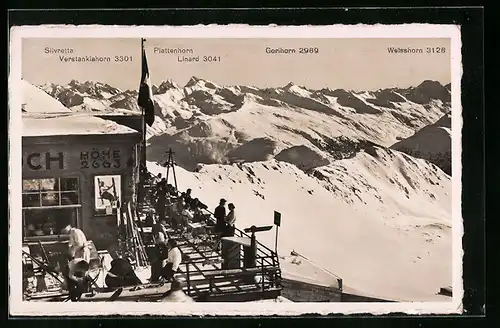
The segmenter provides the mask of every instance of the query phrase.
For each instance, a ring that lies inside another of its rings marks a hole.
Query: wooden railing
[[[225,269],[217,270],[211,269],[203,270],[189,264],[191,263],[187,261],[181,274],[183,274],[186,282],[185,290],[186,294],[194,298],[200,299],[224,295],[235,294],[245,292],[258,291],[262,293],[261,298],[266,298],[263,294],[267,291],[276,291],[282,288],[279,280],[274,278],[281,273],[279,266],[264,266],[262,261],[260,266],[252,268]],[[194,267],[195,271],[191,271]]]
[[[187,260],[182,263],[183,268],[186,268],[182,272],[186,281],[185,291],[189,296],[202,298],[207,297],[220,296],[226,294],[232,294],[247,291],[259,291],[263,293],[267,291],[273,291],[281,289],[281,273],[278,254],[256,240],[256,266],[251,268],[244,268],[244,250],[241,246],[240,253],[240,268],[236,269],[223,269],[215,265],[216,269],[200,269],[196,264],[202,264],[212,260],[216,260],[221,258],[221,254],[205,256],[204,254],[201,258],[191,260]],[[242,237],[251,238],[251,236],[235,227],[235,236]],[[230,282],[233,288],[225,289],[217,285],[217,283]],[[204,252],[198,249],[194,244],[190,245],[197,253],[201,254]],[[215,219],[211,217],[210,218],[215,224]]]
[[[244,268],[244,250],[241,246],[240,263],[240,268],[236,269],[228,269],[224,270],[216,264],[211,264],[215,269],[200,269],[198,265],[214,260],[221,260],[221,254],[213,255],[206,255],[194,243],[184,239],[194,251],[202,256],[196,259],[188,259],[183,261],[180,268],[180,275],[183,276],[186,282],[185,291],[189,296],[202,299],[204,297],[218,296],[226,294],[233,294],[247,290],[263,292],[281,290],[281,273],[278,254],[261,243],[256,240],[256,266],[251,268]],[[208,215],[209,223],[215,226],[216,222],[213,213],[206,209],[201,210]],[[250,235],[235,227],[235,236],[240,237],[245,237],[251,239]],[[232,288],[225,288],[217,283],[229,282]]]

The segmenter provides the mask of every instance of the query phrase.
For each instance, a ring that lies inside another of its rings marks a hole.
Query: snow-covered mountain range
[[[436,122],[450,112],[450,84],[444,86],[434,81],[424,81],[418,86],[404,89],[394,88],[363,92],[328,88],[313,90],[290,83],[283,87],[265,89],[248,86],[222,86],[193,76],[183,88],[170,79],[153,86],[156,120],[154,126],[148,129],[148,135],[151,146],[149,156],[153,160],[160,160],[166,147],[171,147],[176,150],[179,163],[192,169],[199,163],[223,163],[270,158],[293,146],[304,145],[313,151],[325,155],[356,141],[369,141],[385,147],[389,147],[411,136],[419,130]],[[73,111],[86,111],[124,113],[141,113],[137,103],[137,90],[120,90],[104,83],[87,81],[83,83],[74,80],[64,86],[49,83],[39,87]],[[398,144],[397,148],[415,156],[427,159],[449,172],[445,167],[451,167],[451,158],[434,153],[435,149],[425,149],[425,142],[421,145],[418,141],[404,147]],[[254,148],[249,158],[244,155]]]
[[[255,224],[269,224],[274,210],[280,211],[284,217],[280,232],[280,253],[294,249],[342,277],[346,286],[370,295],[405,300],[435,300],[438,289],[451,284],[451,176],[450,86],[427,80],[412,88],[395,88],[361,92],[327,88],[316,90],[290,83],[283,87],[223,86],[194,76],[183,87],[168,79],[153,88],[156,120],[152,127],[148,127],[148,153],[149,169],[157,174],[165,169],[156,164],[165,162],[165,151],[172,148],[175,152],[181,189],[192,188],[194,194],[211,207],[216,205],[221,196],[236,204],[238,225],[243,228]],[[102,111],[118,113],[139,113],[136,91],[123,91],[103,83],[72,81],[67,85],[46,84],[38,87],[73,111]],[[261,239],[273,248],[275,235],[263,233]]]

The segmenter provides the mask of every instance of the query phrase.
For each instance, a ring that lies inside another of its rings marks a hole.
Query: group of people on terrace
[[[156,255],[151,261],[151,273],[150,282],[156,282],[161,281],[172,282],[172,290],[169,295],[174,297],[176,292],[182,293],[180,282],[175,280],[174,276],[182,262],[182,254],[175,239],[169,239],[166,230],[167,224],[181,234],[185,232],[190,223],[204,223],[204,227],[211,227],[217,236],[234,236],[235,226],[236,219],[234,203],[227,204],[226,199],[221,199],[212,214],[198,198],[193,198],[191,188],[180,194],[160,173],[155,180],[151,201],[155,208],[156,219],[150,216],[146,220],[152,220],[153,232],[156,251]],[[63,268],[63,275],[72,300],[78,300],[81,294],[89,289],[91,279],[88,275],[90,267],[90,247],[86,237],[82,230],[68,225],[65,229],[69,236],[68,259],[68,265]],[[111,264],[111,268],[107,273],[105,279],[106,286],[110,288],[139,285],[142,281],[136,276],[128,259],[122,258],[115,258]],[[210,218],[213,214],[215,222]]]
[[[179,193],[173,185],[168,184],[165,178],[160,174],[155,179],[150,201],[155,206],[156,221],[151,214],[147,217],[148,224],[153,226],[153,236],[156,247],[156,259],[152,260],[151,267],[151,276],[150,281],[155,282],[159,280],[171,281],[179,266],[182,261],[181,254],[174,239],[169,239],[166,231],[167,225],[171,227],[181,234],[186,231],[190,223],[203,223],[204,227],[212,230],[216,236],[233,236],[235,231],[235,225],[236,219],[235,210],[235,206],[231,203],[226,206],[227,201],[222,198],[212,214],[207,206],[197,198],[193,198],[192,190],[188,188],[185,192]],[[215,224],[211,217],[211,214],[215,219]]]
[[[66,227],[70,238],[68,252],[69,261],[67,266],[63,270],[63,274],[66,284],[66,288],[69,292],[69,296],[72,301],[77,301],[83,293],[91,289],[90,282],[92,279],[89,275],[90,252],[88,243],[85,234],[79,229],[69,226]],[[172,282],[171,287],[168,292],[163,295],[161,301],[166,302],[193,302],[192,298],[186,296],[182,290],[182,285],[180,281],[174,279],[174,275],[182,261],[182,256],[175,240],[169,239],[164,244],[165,248],[161,250],[166,256],[158,256],[159,270],[155,271],[156,266],[152,266],[152,271],[151,282],[158,281],[161,277],[166,282]],[[111,267],[105,277],[105,283],[108,288],[114,289],[129,286],[137,286],[142,284],[141,280],[137,277],[128,259],[124,258],[115,258],[111,263]]]
[[[193,198],[191,189],[187,189],[185,192],[179,193],[173,185],[168,184],[165,178],[160,173],[156,178],[156,183],[153,191],[151,200],[154,205],[157,216],[157,222],[162,223],[167,223],[175,229],[179,230],[181,233],[185,231],[190,223],[202,222],[210,226],[214,224],[211,218],[212,213],[208,210],[208,206],[204,204],[197,198]],[[228,212],[225,207],[227,202],[225,199],[220,199],[218,206],[214,210],[213,215],[215,219],[215,229],[216,233],[226,236],[230,236],[234,235],[235,224],[236,220],[235,210],[235,206],[232,202],[227,205]]]

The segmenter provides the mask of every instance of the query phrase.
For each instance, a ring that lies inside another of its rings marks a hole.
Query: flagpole
[[[141,76],[141,80],[139,89],[138,100],[138,104],[141,109],[142,117],[142,139],[141,170],[143,178],[141,181],[144,183],[145,179],[144,178],[147,172],[146,163],[147,156],[146,147],[147,124],[151,126],[154,122],[155,117],[154,112],[154,103],[149,72],[144,44],[146,40],[143,38],[141,38],[141,52],[142,57]]]
[[[142,125],[143,139],[142,137],[143,145],[143,150],[142,159],[144,167],[145,170],[146,166],[146,129],[145,112],[145,108],[142,108]],[[144,43],[145,39],[143,38],[141,38],[141,51],[142,51],[141,55],[145,55]]]
[[[145,183],[146,165],[146,129],[145,112],[145,108],[141,106],[142,116],[142,147],[141,158],[140,181],[140,202],[144,201],[145,197],[145,192],[144,187]],[[141,59],[145,54],[144,43],[145,39],[141,37]],[[141,63],[144,62],[142,58]]]

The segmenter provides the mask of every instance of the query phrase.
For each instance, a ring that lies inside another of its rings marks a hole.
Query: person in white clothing
[[[193,212],[186,207],[182,210],[182,219],[183,229],[187,227],[189,223],[193,221],[194,217],[194,216]]]
[[[234,236],[235,228],[236,215],[235,214],[235,207],[233,203],[229,203],[231,204],[228,204],[229,213],[226,215],[225,219],[226,227],[225,232],[225,236]]]
[[[69,256],[71,260],[76,258],[80,258],[84,260],[89,264],[90,258],[90,248],[86,237],[82,230],[77,228],[71,227],[71,225],[67,225],[63,230],[63,232],[69,234]]]
[[[164,260],[163,267],[161,271],[161,276],[167,281],[171,281],[174,275],[177,271],[182,261],[182,255],[179,249],[175,240],[169,239],[167,243],[168,251],[168,255],[166,260]]]

